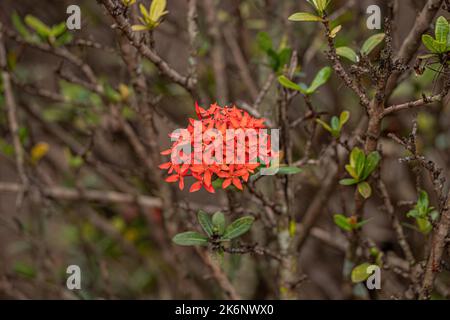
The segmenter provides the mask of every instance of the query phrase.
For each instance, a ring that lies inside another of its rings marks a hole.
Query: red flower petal
[[[164,163],[158,166],[160,169],[169,169],[171,166],[171,162],[166,162],[168,163]]]
[[[233,178],[232,183],[233,181],[233,185],[237,187],[238,189],[243,190],[242,184],[241,183],[239,179],[240,178]]]
[[[225,189],[231,184],[232,180],[231,178],[227,178],[229,179],[225,179],[222,185],[222,188]]]
[[[189,192],[195,192],[201,189],[202,183],[201,181],[198,181],[193,184],[192,185],[190,188]]]
[[[177,174],[175,175],[170,176],[165,179],[166,182],[174,182],[178,181],[179,177]]]

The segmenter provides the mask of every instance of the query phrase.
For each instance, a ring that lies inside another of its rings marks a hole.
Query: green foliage
[[[201,234],[193,231],[189,231],[177,234],[172,239],[175,244],[186,246],[206,246],[210,243],[218,243],[232,240],[241,236],[249,231],[254,221],[254,217],[250,216],[245,216],[235,220],[227,226],[224,214],[221,212],[216,212],[212,217],[204,211],[200,210],[197,215],[197,218],[199,223],[206,235]]]
[[[19,16],[15,14],[12,17],[13,24],[16,29],[19,33],[25,40],[33,42],[33,41],[38,42],[39,40],[46,41],[50,44],[54,46],[60,46],[64,45],[68,43],[72,40],[72,35],[67,31],[65,22],[62,22],[56,25],[51,26],[51,27],[47,25],[38,18],[31,15],[27,15],[24,20],[26,25],[30,28],[36,33],[38,37],[30,34],[21,20]]]
[[[334,222],[339,228],[340,228],[345,231],[349,232],[360,228],[368,222],[369,222],[369,219],[358,222],[357,221],[354,217],[347,217],[341,214],[336,214],[333,216]]]
[[[367,270],[370,265],[370,264],[366,262],[359,265],[354,268],[353,269],[351,273],[351,279],[353,283],[357,283],[365,281],[370,275],[367,271]]]
[[[355,147],[350,154],[350,163],[345,166],[346,171],[349,173],[352,178],[350,179],[341,179],[340,184],[348,186],[357,184],[357,188],[359,193],[366,199],[370,197],[372,192],[370,185],[365,181],[376,168],[380,162],[381,158],[380,154],[376,151],[372,152],[366,156],[362,150],[356,147]]]
[[[385,38],[385,33],[380,33],[371,36],[364,42],[362,46],[360,51],[362,55],[368,55],[376,48],[382,43]],[[336,48],[336,54],[339,56],[347,59],[354,63],[358,63],[360,60],[360,58],[356,52],[350,47],[343,46]]]
[[[288,63],[292,53],[291,49],[282,45],[279,49],[274,49],[272,40],[269,35],[265,32],[260,32],[257,36],[257,43],[261,51],[265,52],[268,58],[270,68],[275,72],[280,72],[287,63]]]
[[[364,43],[361,49],[361,53],[364,55],[368,55],[377,47],[382,43],[385,38],[385,34],[383,33],[378,33],[380,34],[376,34],[368,38]]]
[[[253,223],[254,219],[254,217],[250,216],[245,216],[240,218],[239,218],[234,221],[227,227],[226,228],[224,233],[221,239],[226,240],[231,240],[236,238],[242,235],[248,231],[251,227]]]
[[[343,46],[345,47],[340,47],[336,48],[336,53],[337,55],[345,58],[355,63],[359,62],[360,58],[359,57],[353,49]]]
[[[152,30],[158,26],[159,26],[164,15],[168,13],[166,10],[166,0],[153,0],[148,11],[143,4],[140,4],[139,7],[141,14],[139,21],[143,24],[137,25],[133,25],[132,28],[133,31],[143,31],[147,30],[148,31]]]
[[[424,45],[431,53],[436,54],[440,54],[445,53],[450,51],[450,27],[449,23],[445,17],[441,16],[436,20],[435,31],[435,39],[431,36],[426,34],[422,36],[422,41]]]
[[[333,137],[338,138],[340,137],[341,131],[343,127],[348,120],[350,116],[350,112],[346,111],[344,111],[340,114],[339,118],[335,116],[334,115],[331,119],[330,124],[328,124],[323,121],[319,119],[316,119],[316,122],[320,124],[324,129],[331,133]]]
[[[432,222],[436,221],[439,217],[439,213],[433,208],[435,207],[430,206],[429,199],[428,195],[426,191],[421,190],[416,204],[412,210],[407,213],[407,217],[415,218],[419,231],[424,234],[428,234],[432,229]]]
[[[305,95],[311,95],[316,92],[318,88],[326,83],[329,79],[331,75],[332,69],[329,67],[324,67],[318,72],[313,80],[309,86],[303,83],[297,84],[288,79],[286,76],[282,75],[278,77],[279,83],[286,88],[293,90],[298,91]]]
[[[295,13],[290,16],[289,16],[288,20],[292,21],[296,21],[311,22],[323,21],[323,19],[321,17],[314,15],[310,13],[304,12],[297,12],[299,13]]]

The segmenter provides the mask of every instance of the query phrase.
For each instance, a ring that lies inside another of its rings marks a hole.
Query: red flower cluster
[[[216,104],[212,104],[209,109],[205,110],[196,103],[196,113],[201,124],[201,129],[203,136],[201,143],[202,156],[199,160],[197,153],[183,154],[182,158],[189,161],[175,163],[171,161],[160,165],[159,169],[168,170],[169,177],[165,178],[167,182],[178,182],[180,190],[184,190],[184,177],[191,176],[197,180],[190,186],[190,193],[200,190],[202,186],[210,193],[216,192],[211,182],[220,179],[222,188],[226,188],[232,184],[238,189],[243,190],[242,182],[247,182],[249,178],[262,163],[268,166],[271,154],[270,145],[270,137],[259,130],[266,128],[264,124],[265,119],[258,119],[251,116],[246,112],[236,107],[221,107]],[[245,137],[245,159],[240,159],[237,164],[214,161],[216,154],[217,143],[223,143],[219,147],[223,152],[221,156],[225,155],[227,150],[235,155],[238,144],[242,145],[242,140],[238,142],[238,137],[225,138],[227,129],[240,129],[244,132],[250,128],[259,135],[265,134],[265,139],[259,141],[266,150],[266,155],[258,155],[258,162],[250,160],[250,151],[254,152],[259,145],[248,145],[249,138]],[[161,152],[162,155],[171,155],[173,149],[187,143],[179,136],[175,136],[176,140],[170,149]],[[185,129],[189,132],[191,147],[197,143],[192,135],[194,133],[195,119],[189,118],[189,126]],[[215,129],[223,136],[223,140],[216,139],[205,134],[210,129]],[[231,144],[235,150],[229,150]]]

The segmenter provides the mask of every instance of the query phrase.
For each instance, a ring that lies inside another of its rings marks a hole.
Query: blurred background
[[[210,213],[220,209],[232,218],[243,211],[264,214],[263,205],[252,193],[198,192],[181,191],[156,174],[158,153],[171,145],[167,133],[187,125],[189,117],[195,117],[194,100],[206,106],[217,101],[220,105],[254,106],[263,90],[268,91],[257,105],[259,115],[275,122],[277,101],[280,90],[276,78],[289,63],[292,52],[299,58],[294,78],[309,84],[317,71],[328,64],[323,29],[314,23],[293,23],[286,18],[296,11],[313,11],[306,1],[292,0],[197,0],[197,32],[194,45],[188,31],[189,0],[168,0],[164,21],[144,40],[175,70],[184,75],[197,68],[196,97],[166,77],[148,59],[139,59],[106,10],[97,1],[1,0],[0,20],[3,25],[8,67],[12,77],[14,97],[17,105],[18,135],[24,150],[24,164],[29,185],[25,192],[20,192],[21,177],[17,174],[12,136],[8,124],[4,92],[0,91],[0,299],[54,298],[59,299],[213,299],[225,297],[212,260],[204,253],[192,248],[176,247],[170,240],[174,233],[198,227],[193,218],[198,207]],[[416,201],[416,180],[430,192],[430,202],[435,206],[437,201],[426,173],[417,172],[414,165],[398,162],[407,152],[385,135],[389,132],[405,137],[411,132],[413,119],[417,119],[419,152],[439,165],[448,180],[450,164],[450,101],[448,97],[443,101],[417,111],[405,111],[384,120],[381,142],[384,157],[382,172],[398,217],[404,223],[406,236],[418,260],[426,256],[428,237],[414,229],[414,221],[406,217],[409,207],[401,202]],[[321,205],[314,236],[309,236],[298,257],[300,282],[296,290],[301,299],[342,299],[347,297],[343,285],[344,252],[340,243],[346,240],[342,231],[334,225],[332,215],[349,213],[353,197],[353,191],[335,183]],[[292,181],[295,204],[292,210],[299,223],[323,185],[331,166],[329,158],[330,135],[314,126],[314,121],[305,120],[292,128],[293,158],[310,160]],[[225,275],[240,297],[250,299],[277,298],[277,261],[261,255],[226,255],[218,277]],[[381,31],[366,29],[367,7],[377,3],[385,14],[387,1],[333,0],[329,12],[343,27],[335,42],[356,49],[371,35]],[[348,139],[366,116],[355,95],[333,74],[330,80],[312,99],[313,106],[326,120],[346,109],[352,113],[344,134]],[[66,7],[76,3],[81,9],[81,29],[70,31],[66,43],[53,47],[44,41],[31,45],[24,40],[14,20],[22,21],[30,14],[51,27],[67,20]],[[402,254],[381,198],[376,193],[365,206],[365,218],[371,220],[362,231],[386,253]],[[415,100],[441,86],[442,77],[430,69],[420,76],[408,72],[390,99],[390,104]],[[393,28],[394,54],[414,24],[416,15],[424,6],[425,0],[396,1]],[[383,273],[383,288],[377,295],[381,298],[401,297],[409,283],[393,270]],[[259,220],[244,240],[277,251],[276,241]],[[86,79],[83,65],[88,65],[104,89],[104,95],[117,106],[113,110],[98,93],[73,79]],[[145,92],[140,94],[151,114],[151,132],[147,132],[133,76],[144,75]],[[71,291],[66,288],[66,268],[73,264],[81,267],[83,289]],[[298,95],[288,105],[289,118],[292,122],[306,115],[309,109]],[[450,275],[446,269],[441,275],[434,298],[448,298]],[[266,176],[257,187],[270,199],[277,196],[275,178]],[[170,210],[160,199],[162,184],[170,196]],[[145,151],[139,155],[127,129],[131,131]],[[136,22],[139,12],[135,3],[128,14]],[[137,205],[134,200],[139,194],[148,205]],[[100,190],[100,194],[90,195],[86,190]],[[138,0],[148,8],[151,1]],[[126,61],[126,54],[135,58]]]

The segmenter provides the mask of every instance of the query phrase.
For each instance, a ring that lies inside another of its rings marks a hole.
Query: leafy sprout
[[[429,199],[428,195],[426,191],[420,190],[417,202],[412,210],[407,213],[407,217],[415,218],[419,231],[424,234],[428,234],[432,229],[432,222],[436,221],[440,214],[436,211],[434,207],[430,206]]]
[[[348,120],[350,116],[350,112],[346,111],[344,111],[340,114],[339,119],[336,115],[331,118],[330,124],[328,124],[323,121],[319,119],[316,119],[316,122],[320,124],[324,129],[331,133],[332,137],[339,138],[343,127]]]
[[[318,88],[325,84],[329,79],[331,75],[332,69],[329,67],[324,67],[317,73],[314,79],[309,86],[303,83],[297,84],[287,78],[286,76],[282,75],[278,77],[279,83],[286,88],[293,90],[298,91],[305,95],[309,96],[316,92]]]
[[[18,32],[26,41],[33,42],[39,42],[44,41],[48,42],[51,46],[60,46],[70,42],[72,39],[72,34],[67,30],[65,21],[60,23],[52,26],[49,26],[36,17],[32,15],[26,15],[23,23],[21,19],[18,14],[14,12],[12,16],[12,22],[14,27]],[[27,26],[35,32],[35,33],[30,32]]]
[[[347,217],[341,214],[337,214],[333,215],[334,223],[340,228],[345,231],[352,232],[350,231],[356,230],[360,228],[364,225],[370,221],[370,219],[365,220],[358,222],[356,218],[357,217],[351,216],[353,217]]]
[[[205,234],[203,234],[193,231],[188,231],[175,235],[172,240],[176,244],[184,246],[207,246],[209,243],[214,244],[218,244],[232,240],[241,236],[249,231],[254,221],[254,217],[250,216],[244,216],[235,220],[228,225],[226,223],[225,215],[221,212],[216,212],[212,217],[207,213],[201,210],[197,213],[197,219],[201,227]]]
[[[345,166],[345,168],[352,178],[348,179],[342,179],[340,182],[341,185],[345,185],[347,186],[356,184],[358,192],[366,199],[370,197],[372,192],[370,185],[366,181],[371,174],[377,167],[381,159],[380,154],[376,151],[372,152],[366,156],[364,152],[360,148],[355,147],[350,154],[350,163]]]
[[[285,46],[283,42],[280,45],[278,49],[275,49],[271,38],[268,33],[264,32],[260,32],[257,36],[257,43],[261,51],[262,51],[267,55],[269,63],[270,68],[275,72],[280,72],[287,63],[288,63],[291,56],[292,50]]]
[[[373,50],[377,48],[385,39],[385,33],[379,33],[369,37],[363,44],[360,51],[361,55],[367,56],[371,54]],[[343,46],[336,48],[336,54],[353,62],[356,63],[360,61],[360,56],[350,47]]]
[[[141,14],[139,20],[142,24],[132,26],[132,31],[150,31],[157,27],[161,23],[162,17],[168,13],[166,10],[166,0],[153,0],[148,11],[143,4],[140,4],[139,7]]]
[[[435,38],[428,34],[422,35],[422,41],[426,48],[433,54],[441,54],[446,53],[450,51],[450,27],[449,23],[445,17],[441,16],[437,19],[435,30]]]

